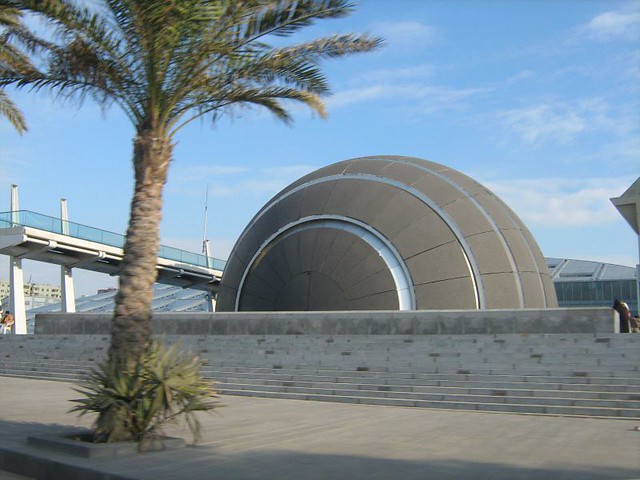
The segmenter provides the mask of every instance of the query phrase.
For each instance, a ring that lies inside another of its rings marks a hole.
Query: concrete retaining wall
[[[339,312],[262,312],[212,313],[156,313],[153,318],[153,332],[157,334],[178,335],[283,335],[316,334],[384,335],[397,334],[407,335],[462,334],[523,334],[546,333],[614,333],[614,319],[611,308],[604,307],[591,308],[524,309],[520,310],[455,310],[425,311],[361,311]],[[58,313],[49,313],[36,315],[35,334],[109,334],[112,314]]]

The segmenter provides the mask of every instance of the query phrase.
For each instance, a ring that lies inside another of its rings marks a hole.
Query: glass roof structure
[[[627,302],[633,314],[637,314],[638,298],[635,268],[607,263],[571,259],[547,258],[546,260],[555,289],[559,307],[569,307],[612,306],[616,299]]]
[[[634,280],[636,276],[635,268],[626,266],[590,261],[572,259],[552,258],[545,258],[551,276],[554,282],[593,281]]]
[[[207,295],[206,292],[190,289],[185,289],[173,286],[156,284],[154,287],[154,298],[152,304],[152,308],[154,312],[194,312],[207,311],[206,299]],[[80,313],[104,313],[113,311],[115,304],[116,289],[111,289],[108,291],[89,296],[80,297],[76,299],[76,311]],[[60,311],[60,304],[53,304],[36,308],[28,311],[27,314],[31,316],[37,313],[44,313]]]
[[[154,284],[154,298],[152,304],[153,312],[207,312],[207,293],[201,290],[185,289],[169,285]],[[111,313],[114,309],[117,289],[112,289],[93,295],[76,298],[76,313]],[[34,308],[27,311],[27,327],[28,333],[33,333],[35,314],[59,312],[62,304],[57,303]]]

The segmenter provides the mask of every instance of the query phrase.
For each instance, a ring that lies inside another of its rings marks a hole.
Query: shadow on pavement
[[[0,469],[37,479],[86,480],[167,480],[171,479],[186,480],[324,480],[328,479],[363,480],[426,480],[430,479],[455,480],[487,479],[496,480],[606,480],[640,478],[640,459],[638,469],[587,466],[571,468],[549,466],[538,468],[492,463],[489,457],[486,462],[474,462],[455,460],[415,460],[376,458],[359,455],[336,455],[278,449],[269,450],[259,449],[236,453],[224,453],[211,446],[193,446],[178,450],[140,454],[116,459],[83,459],[26,445],[27,436],[37,434],[55,434],[78,428],[69,425],[0,421]]]

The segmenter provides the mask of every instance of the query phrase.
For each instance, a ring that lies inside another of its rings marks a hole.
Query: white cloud
[[[523,70],[512,76],[508,78],[507,77],[506,83],[514,83],[529,79],[530,78],[534,77],[534,73],[530,70]]]
[[[640,12],[634,11],[607,11],[595,17],[588,23],[579,27],[577,31],[579,35],[598,41],[605,41],[617,39],[636,40],[640,37]]]
[[[213,165],[206,165],[202,166],[198,166],[181,168],[177,167],[172,171],[174,175],[178,177],[176,180],[185,179],[189,180],[195,178],[201,178],[204,176],[225,176],[229,175],[242,174],[248,171],[248,167],[235,166]]]
[[[341,107],[357,103],[363,103],[382,98],[387,98],[392,96],[394,88],[386,85],[374,85],[366,87],[344,90],[335,94],[328,98],[325,102],[329,109]]]
[[[588,85],[610,85],[606,88],[600,87],[601,95],[626,97],[627,101],[638,101],[638,78],[640,78],[640,49],[634,50],[621,48],[616,53],[596,62],[589,56],[580,58],[576,57],[554,72],[550,72],[546,77],[539,78],[551,85],[556,82],[562,83],[569,82],[575,86]]]
[[[439,40],[440,35],[438,31],[435,27],[415,21],[406,21],[402,22],[384,22],[375,24],[371,29],[384,38],[389,48],[396,50],[402,50],[403,53],[409,50],[421,49],[427,45],[431,45]]]
[[[444,109],[457,108],[461,106],[462,101],[479,94],[486,93],[489,89],[481,88],[456,88],[412,83],[388,84],[384,83],[345,90],[330,97],[326,102],[329,109],[342,107],[358,103],[393,100],[396,106],[406,107],[424,114]],[[419,104],[414,103],[419,100]]]
[[[225,196],[225,185],[229,177],[244,175],[250,170],[246,167],[238,166],[208,165],[204,166],[184,167],[177,165],[169,172],[170,181],[167,185],[167,190],[171,192],[189,190],[196,184],[200,186],[209,184],[209,194],[213,196]],[[221,182],[221,177],[224,178],[224,183]],[[197,193],[204,194],[204,191]]]
[[[592,47],[592,42],[602,42],[621,41],[638,42],[640,38],[640,8],[640,2],[636,1],[627,9],[606,11],[581,24],[576,24],[565,31],[557,35],[546,36],[544,40],[527,44],[523,46],[511,48],[502,53],[509,58],[521,58],[532,55],[545,58],[575,54],[576,50],[588,52],[588,49]],[[608,69],[603,67],[603,62],[607,62],[607,58],[602,58],[600,64],[600,69],[595,70],[594,74],[611,73]]]
[[[318,168],[308,165],[289,165],[291,166],[253,169],[242,166],[229,167],[221,166],[205,166],[177,169],[173,172],[171,181],[168,185],[168,191],[175,193],[180,193],[204,195],[203,185],[209,184],[209,197],[231,197],[241,195],[251,195],[268,193],[274,194],[303,175],[308,173]],[[196,184],[201,190],[193,191]]]
[[[635,135],[629,135],[628,137],[624,138],[617,142],[614,142],[606,146],[606,151],[608,152],[609,156],[623,160],[630,159],[636,161],[640,158],[640,139]]]
[[[314,171],[318,167],[314,167],[307,165],[295,165],[291,166],[267,168],[255,170],[255,175],[238,184],[235,193],[241,193],[241,192],[253,194],[275,194],[291,183],[310,172]]]
[[[402,81],[424,81],[429,78],[433,77],[436,70],[436,66],[429,64],[425,64],[402,68],[388,68],[371,70],[364,73],[355,78],[357,83],[365,82],[376,83],[390,83]]]
[[[583,117],[576,111],[562,106],[545,104],[535,106],[505,111],[499,115],[507,128],[519,135],[526,143],[535,143],[542,139],[550,139],[564,143],[571,140],[586,128],[586,123]]]
[[[525,179],[502,181],[485,181],[484,184],[506,202],[528,225],[547,227],[577,227],[610,225],[621,219],[619,214],[609,199],[621,195],[635,179],[631,177],[581,178],[545,178],[529,180]]]
[[[602,99],[590,98],[569,102],[552,101],[546,100],[539,104],[504,111],[497,114],[499,120],[507,130],[512,132],[521,137],[524,142],[532,144],[548,141],[560,143],[569,143],[581,134],[606,131],[623,136],[637,131],[637,120],[626,113],[625,106],[613,107]]]

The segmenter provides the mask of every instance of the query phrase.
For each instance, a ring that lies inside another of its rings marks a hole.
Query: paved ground
[[[640,432],[632,431],[637,421],[569,418],[485,413],[238,397],[223,397],[225,407],[210,415],[203,416],[203,439],[198,445],[179,450],[134,455],[125,459],[109,460],[80,459],[27,446],[24,439],[30,434],[59,431],[72,426],[89,426],[92,420],[66,413],[72,405],[68,400],[78,396],[67,383],[0,377],[0,450],[29,454],[35,452],[46,457],[104,473],[103,478],[129,478],[142,480],[195,479],[254,480],[319,479],[442,479],[553,480],[640,479]],[[188,432],[173,427],[166,433],[185,436]],[[22,477],[4,476],[0,471],[0,478],[14,479]]]
[[[0,469],[0,479],[3,480],[32,480],[28,477],[25,477],[20,475],[9,473],[11,472],[1,471]]]

